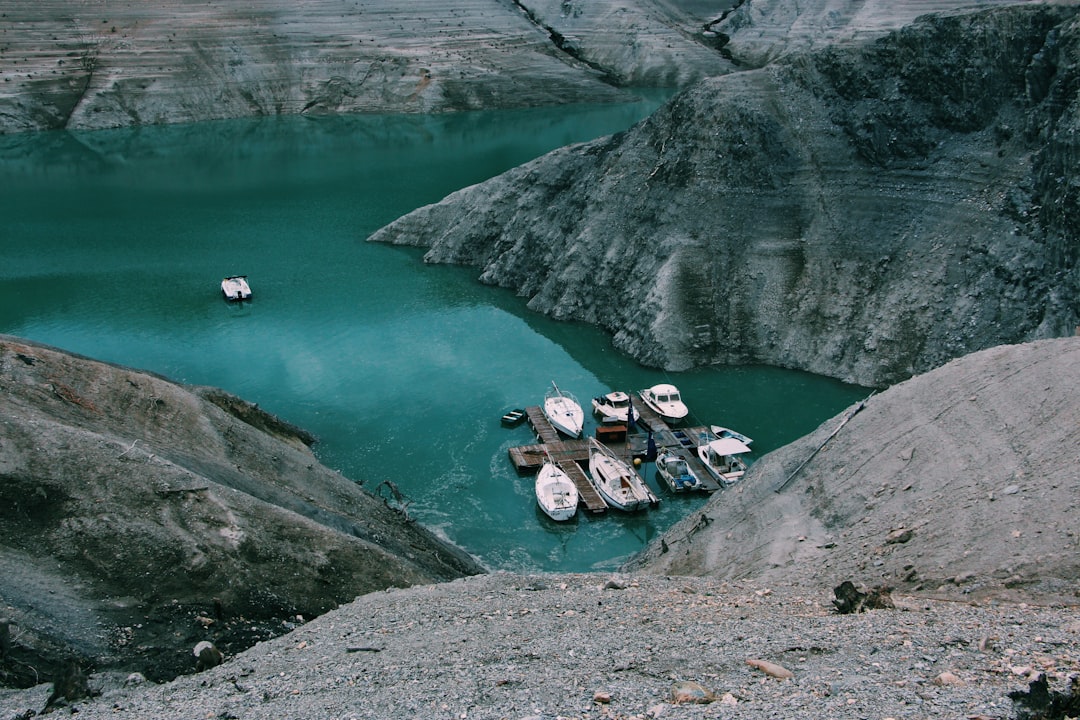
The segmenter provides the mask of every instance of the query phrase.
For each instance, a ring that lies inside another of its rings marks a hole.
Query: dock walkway
[[[604,512],[608,507],[593,485],[583,467],[589,456],[587,439],[568,439],[560,436],[544,415],[540,406],[531,406],[525,409],[527,419],[538,440],[537,444],[513,447],[508,452],[517,472],[523,474],[539,471],[547,455],[562,467],[578,488],[579,497],[588,510],[595,513]],[[672,428],[653,411],[642,403],[634,405],[637,424],[652,432],[657,449],[673,450],[684,459],[701,480],[707,492],[715,492],[721,487],[698,458],[697,450],[709,432],[707,427]],[[604,442],[617,455],[645,460],[647,452],[647,436],[639,432],[629,434],[624,442]]]

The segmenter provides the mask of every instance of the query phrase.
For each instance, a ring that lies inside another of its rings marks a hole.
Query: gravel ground
[[[158,686],[119,674],[91,675],[88,684],[102,695],[74,702],[60,712],[78,712],[79,718],[230,718],[241,720],[296,718],[515,718],[1015,718],[1010,692],[1026,690],[1033,673],[1045,672],[1052,689],[1063,690],[1080,670],[1080,618],[1075,607],[1045,607],[988,601],[977,604],[894,596],[895,608],[845,616],[833,612],[831,590],[774,589],[695,578],[586,574],[519,575],[498,573],[441,584],[368,594],[277,639],[260,644],[213,669]],[[46,685],[0,694],[0,719],[19,718],[42,710],[53,687]],[[710,703],[673,703],[673,690],[688,681],[715,695]],[[766,660],[789,670],[794,676],[783,680],[747,663],[749,659]]]

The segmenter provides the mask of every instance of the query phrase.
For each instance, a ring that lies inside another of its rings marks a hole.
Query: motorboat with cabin
[[[630,414],[634,413],[632,400],[630,395],[622,391],[613,391],[604,395],[593,398],[591,402],[594,414],[601,418],[605,422],[613,422],[630,423]]]
[[[672,425],[677,424],[686,418],[689,410],[682,400],[679,390],[672,384],[659,384],[652,387],[639,391],[639,395],[644,403],[655,412],[666,422]]]
[[[748,464],[744,456],[752,451],[748,446],[738,439],[731,437],[713,439],[698,447],[698,456],[708,472],[723,486],[727,487],[738,481],[744,474],[748,468]]]

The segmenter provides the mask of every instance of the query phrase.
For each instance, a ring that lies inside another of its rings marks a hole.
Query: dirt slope
[[[217,389],[184,387],[152,375],[94,361],[0,335],[0,617],[12,623],[17,655],[0,663],[0,681],[33,680],[31,670],[46,674],[57,659],[70,653],[96,666],[136,664],[151,676],[166,677],[192,668],[191,646],[205,638],[236,649],[288,629],[282,624],[298,615],[312,617],[369,591],[451,579],[483,570],[470,557],[438,539],[353,482],[320,465],[306,444],[313,439],[257,408]]]
[[[886,584],[903,591],[957,597],[993,596],[1078,602],[1080,588],[1080,408],[1080,337],[993,348],[957,360],[875,395],[815,454],[852,410],[823,424],[815,433],[757,460],[739,486],[715,495],[706,506],[671,529],[630,565],[633,569],[656,574],[700,575],[808,588],[831,588],[846,579],[867,586]]]

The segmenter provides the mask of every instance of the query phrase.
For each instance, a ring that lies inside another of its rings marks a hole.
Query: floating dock
[[[509,456],[519,474],[537,472],[548,456],[561,466],[578,488],[580,501],[592,513],[606,512],[607,506],[582,467],[589,459],[588,443],[586,439],[571,439],[561,436],[550,423],[539,406],[531,406],[525,409],[527,419],[539,443],[509,448]],[[635,404],[636,424],[651,431],[657,450],[673,450],[685,460],[702,482],[707,492],[717,491],[721,487],[698,458],[697,449],[709,435],[709,429],[705,427],[672,428],[650,408],[643,404],[640,408]],[[626,433],[624,428],[607,426],[608,434],[612,439],[621,436],[621,441],[600,437],[601,441],[619,456],[644,460],[647,453],[647,435],[643,433]],[[606,430],[602,425],[597,431]]]

